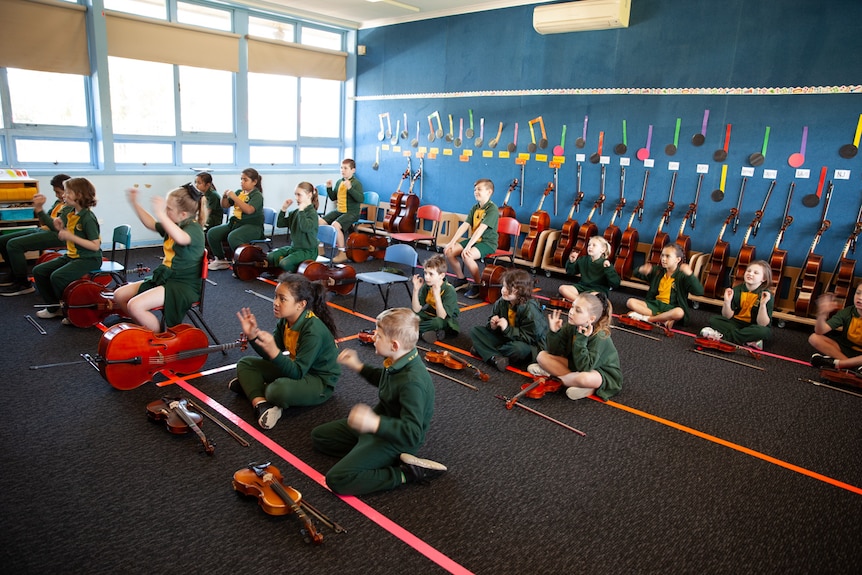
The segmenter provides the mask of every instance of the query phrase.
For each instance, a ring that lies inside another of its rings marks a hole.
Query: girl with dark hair
[[[155,216],[148,213],[137,201],[137,188],[126,189],[128,200],[144,226],[163,237],[164,260],[162,264],[155,269],[152,275],[144,280],[119,286],[114,292],[114,301],[119,307],[121,314],[128,316],[136,323],[154,332],[162,331],[159,318],[150,310],[163,307],[165,327],[172,327],[180,323],[192,304],[200,299],[202,261],[204,250],[203,216],[201,212],[202,196],[198,190],[191,186],[184,186],[170,191],[166,200],[158,196],[151,198]]]
[[[319,218],[316,205],[317,201],[317,192],[314,186],[308,182],[302,182],[297,185],[294,193],[297,206],[294,211],[286,213],[295,200],[289,198],[285,200],[278,215],[277,227],[287,227],[290,231],[292,242],[290,246],[285,246],[272,251],[266,255],[269,265],[277,266],[288,272],[295,272],[304,260],[315,260],[318,254],[318,240]]]
[[[279,276],[272,310],[278,322],[272,334],[261,330],[255,317],[249,308],[242,308],[237,314],[244,333],[255,350],[261,357],[244,357],[237,364],[237,376],[228,383],[229,390],[248,398],[255,410],[258,423],[262,429],[271,429],[281,417],[283,409],[292,406],[309,406],[321,404],[331,397],[341,372],[337,362],[338,350],[335,343],[337,329],[326,302],[326,289],[320,282],[312,282],[300,274],[286,273]]]
[[[199,193],[203,194],[203,204],[206,208],[206,214],[204,226],[204,233],[208,232],[210,228],[214,227],[222,223],[224,213],[221,204],[221,197],[218,193],[213,181],[212,175],[207,172],[201,172],[196,175],[193,186]],[[186,187],[190,186],[187,183]]]
[[[669,330],[677,320],[685,324],[689,315],[688,294],[703,295],[704,291],[701,282],[693,273],[691,266],[684,261],[684,251],[678,244],[672,243],[663,247],[660,258],[660,266],[655,267],[648,263],[641,266],[635,271],[634,276],[648,283],[649,287],[644,300],[629,298],[626,303],[629,310],[629,316],[638,320],[664,324]]]
[[[32,270],[36,287],[44,300],[49,306],[37,312],[37,316],[44,319],[54,318],[63,316],[59,303],[64,290],[71,283],[92,271],[100,268],[102,257],[99,221],[91,209],[97,204],[96,190],[92,183],[85,178],[78,177],[69,179],[64,182],[64,201],[68,208],[60,211],[59,215],[53,221],[53,227],[57,230],[59,241],[64,242],[67,251],[64,255],[38,265]]]
[[[533,282],[528,272],[521,269],[513,269],[505,272],[502,277],[501,297],[494,303],[490,317],[486,325],[475,326],[471,331],[474,350],[484,361],[494,364],[499,371],[505,371],[510,362],[522,365],[534,362],[540,350],[544,349],[547,330],[547,323],[540,308],[533,297]]]
[[[209,265],[209,270],[218,270],[229,269],[231,264],[228,258],[232,258],[234,252],[239,245],[258,239],[263,239],[264,213],[264,205],[262,185],[262,176],[254,168],[247,168],[242,171],[241,180],[241,187],[239,191],[228,190],[223,193],[221,201],[221,208],[232,208],[231,216],[228,222],[211,228],[207,234],[207,241],[215,257]],[[222,243],[225,239],[229,245],[230,253],[226,255]]]
[[[610,335],[611,303],[602,292],[594,293],[581,293],[574,302],[567,315],[567,323],[563,325],[562,312],[558,308],[552,312],[549,321],[550,332],[547,339],[547,350],[538,354],[537,363],[527,367],[530,373],[558,378],[566,388],[566,396],[573,400],[581,399],[594,394],[605,401],[620,392],[623,379],[618,354]]]

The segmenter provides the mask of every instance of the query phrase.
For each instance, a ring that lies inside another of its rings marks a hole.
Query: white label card
[[[777,179],[777,170],[775,169],[764,169],[763,174],[763,178],[766,179],[773,180]]]
[[[696,173],[701,174],[708,174],[709,172],[709,165],[707,164],[697,164],[697,166]]]
[[[743,167],[742,166],[740,175],[744,177],[752,177],[754,174],[754,168],[752,167]]]
[[[668,170],[671,171],[678,171],[680,166],[679,162],[673,161],[675,162],[668,162]]]

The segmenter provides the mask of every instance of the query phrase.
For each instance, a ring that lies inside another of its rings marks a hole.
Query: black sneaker
[[[500,356],[496,356],[491,359],[498,371],[502,372],[506,371],[509,364],[509,359],[506,357]]]
[[[29,294],[35,292],[35,287],[29,282],[25,282],[27,283],[22,283],[13,285],[0,292],[0,295],[9,297],[14,296]]]
[[[0,287],[9,287],[15,285],[18,283],[15,277],[9,274],[4,274],[0,279]]]
[[[228,384],[228,389],[233,392],[243,397],[247,397],[240,383],[237,378],[233,378]]]
[[[462,291],[469,288],[470,282],[465,278],[455,278],[450,282],[454,287],[456,292]]]
[[[447,470],[445,465],[427,459],[423,459],[407,453],[402,453],[400,456],[401,463],[399,467],[403,474],[407,483],[425,483],[444,474]]]
[[[475,299],[479,298],[480,294],[480,289],[478,285],[473,284],[465,293],[465,297],[471,299]]]
[[[268,430],[273,428],[280,418],[282,414],[282,408],[274,405],[266,401],[264,401],[255,406],[255,412],[257,416],[259,426],[263,429]]]
[[[834,360],[835,359],[827,355],[818,353],[811,354],[810,362],[812,366],[819,368],[835,368]]]

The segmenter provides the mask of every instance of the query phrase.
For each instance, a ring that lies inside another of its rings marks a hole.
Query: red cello
[[[311,281],[322,281],[327,288],[327,290],[341,295],[345,295],[351,293],[356,283],[356,274],[355,270],[352,266],[341,264],[330,267],[322,263],[311,260],[306,260],[298,267],[297,272],[303,275]]]
[[[760,210],[755,213],[755,217],[749,225],[744,238],[737,257],[734,272],[731,276],[733,285],[743,282],[745,271],[750,263],[755,260],[755,246],[748,244],[748,240],[751,235],[756,235],[759,228],[767,205],[776,182],[774,179],[771,183],[766,196]]]
[[[72,325],[81,328],[92,327],[116,312],[112,292],[108,291],[104,284],[86,279],[80,279],[72,282],[65,288],[61,300],[61,307],[65,316]]]
[[[404,181],[410,178],[411,172],[410,166],[408,162],[408,167],[403,173],[397,189],[390,197],[390,207],[384,217],[382,224],[383,229],[390,233],[394,233],[398,231],[394,226],[395,220],[400,214],[402,206],[402,199],[404,195],[401,190]]]
[[[824,207],[821,218],[822,222],[820,227],[814,238],[801,272],[797,286],[797,294],[795,306],[795,314],[801,317],[807,317],[810,312],[811,301],[815,298],[816,290],[822,265],[822,256],[814,253],[816,246],[824,232],[831,226],[831,222],[826,218],[833,188],[831,180],[826,189]]]
[[[853,231],[848,238],[843,248],[835,269],[832,274],[830,281],[824,292],[832,292],[840,308],[845,307],[847,298],[853,283],[855,272],[856,260],[847,258],[847,253],[852,249],[855,253],[855,245],[857,237],[862,231],[862,206],[860,206],[860,210],[857,216],[857,222]]]
[[[279,470],[268,462],[259,464],[252,463],[234,473],[232,484],[235,490],[246,495],[256,496],[260,506],[267,514],[277,516],[294,513],[302,523],[304,528],[302,532],[306,540],[318,545],[323,543],[323,535],[319,533],[303,508],[300,492],[283,484],[283,478]]]
[[[512,192],[517,189],[519,182],[518,178],[513,180],[508,189],[503,203],[499,208],[499,217],[510,217],[516,219],[516,212],[508,203]],[[499,234],[498,239],[498,250],[503,251],[508,251],[511,244],[511,237],[507,234]]]
[[[576,192],[566,222],[564,222],[553,256],[553,264],[560,268],[565,267],[569,255],[574,247],[577,236],[577,231],[580,226],[579,222],[573,218],[574,212],[578,210],[584,195],[581,189],[581,179],[582,167],[580,161],[577,166],[576,177]]]
[[[659,265],[662,251],[669,241],[669,237],[667,233],[662,231],[663,226],[669,222],[669,219],[675,205],[673,199],[676,181],[678,172],[674,171],[672,175],[669,194],[667,205],[658,226],[647,261],[650,264],[654,266]]]
[[[501,296],[502,281],[501,280],[502,276],[505,272],[505,268],[501,266],[493,264],[489,264],[485,266],[482,274],[480,284],[480,298],[489,303],[495,303]]]
[[[622,233],[619,227],[615,225],[615,221],[621,214],[626,202],[624,195],[625,181],[625,166],[620,166],[620,197],[613,214],[610,222],[603,235],[604,239],[610,244],[610,253],[607,258],[612,260],[620,245],[621,237]]]
[[[729,215],[722,225],[710,258],[706,279],[704,282],[704,292],[705,296],[715,298],[719,296],[719,292],[723,289],[726,263],[729,255],[729,243],[722,239],[728,224],[734,220],[733,231],[735,233],[739,219],[739,210],[741,209],[747,178],[743,177],[741,184],[737,206],[731,209]]]
[[[588,216],[584,223],[580,226],[575,244],[571,252],[575,253],[579,256],[586,253],[587,244],[592,236],[598,232],[596,224],[592,222],[592,218],[597,208],[601,211],[605,197],[604,188],[605,190],[605,180],[606,168],[603,164],[601,167],[601,180],[600,195],[594,203]]]
[[[389,244],[389,239],[381,235],[372,235],[359,232],[353,232],[347,237],[345,253],[350,260],[357,263],[366,262],[369,258],[380,259],[384,259],[386,249]]]
[[[98,354],[91,362],[100,372],[104,379],[114,387],[121,390],[131,390],[151,380],[155,374],[167,369],[180,375],[198,372],[205,363],[207,354],[239,347],[245,349],[247,342],[244,336],[234,343],[208,346],[207,335],[199,329],[187,324],[180,324],[158,334],[140,326],[121,322],[103,333],[99,343]]]
[[[530,229],[521,247],[521,258],[528,261],[533,261],[538,244],[538,236],[550,227],[550,216],[547,212],[542,210],[542,206],[545,199],[548,195],[554,191],[554,186],[553,182],[549,182],[544,192],[537,209],[532,215],[530,221]]]
[[[618,251],[614,261],[614,265],[615,269],[622,279],[631,278],[634,258],[638,246],[639,236],[637,229],[632,226],[635,216],[637,216],[639,221],[642,221],[645,197],[650,172],[646,169],[644,176],[641,197],[632,211],[628,223],[627,228],[624,230]]]
[[[234,253],[234,258],[233,271],[235,276],[242,281],[250,281],[254,280],[263,274],[279,275],[283,271],[280,267],[273,265],[269,262],[263,249],[252,244],[243,244],[238,246]]]
[[[421,176],[421,168],[413,174],[407,194],[402,194],[400,201],[400,208],[393,220],[389,230],[390,233],[414,233],[416,230],[416,216],[420,203],[420,199],[414,192],[414,187],[415,183]]]

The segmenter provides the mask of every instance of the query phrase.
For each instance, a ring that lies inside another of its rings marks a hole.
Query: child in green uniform
[[[565,269],[567,274],[573,276],[580,276],[580,281],[573,285],[560,285],[559,290],[560,295],[568,301],[574,301],[579,293],[586,292],[601,292],[607,295],[611,289],[618,288],[621,280],[614,267],[608,259],[611,247],[609,243],[602,236],[592,235],[587,244],[586,254],[580,255],[576,252],[572,251],[566,264]]]
[[[212,228],[221,224],[224,216],[223,209],[221,205],[221,197],[218,193],[213,181],[212,175],[207,172],[201,172],[196,175],[193,186],[198,192],[203,194],[203,201],[206,207],[206,217],[204,227],[204,233],[208,232]]]
[[[35,194],[32,199],[34,214],[40,221],[40,227],[10,232],[0,236],[0,254],[10,269],[10,275],[0,282],[0,287],[4,288],[0,295],[7,296],[14,296],[32,293],[36,290],[29,280],[26,256],[26,252],[63,247],[65,243],[59,240],[53,221],[63,209],[70,209],[65,203],[63,198],[64,194],[63,183],[71,177],[62,173],[53,177],[50,182],[56,196],[55,202],[47,213],[42,210],[48,198],[42,194]]]
[[[811,356],[811,363],[814,367],[858,370],[862,365],[862,282],[856,288],[851,305],[841,309],[833,294],[828,292],[820,296],[817,301],[817,312],[814,333],[809,336],[809,343],[818,351]],[[836,312],[832,317],[828,317],[832,312]]]
[[[152,275],[141,281],[126,284],[114,290],[114,302],[118,305],[121,314],[131,318],[134,322],[155,332],[161,331],[161,323],[158,316],[151,311],[162,306],[165,327],[172,327],[180,323],[191,306],[200,299],[202,260],[204,256],[205,240],[202,224],[203,218],[201,211],[202,195],[194,186],[188,185],[170,191],[166,200],[158,196],[151,198],[155,216],[147,212],[138,202],[138,190],[130,187],[126,192],[130,204],[144,226],[163,237],[164,258],[162,264],[155,269]]]
[[[536,363],[527,368],[529,372],[538,375],[549,375],[560,379],[566,388],[566,395],[573,400],[581,399],[594,394],[605,401],[620,392],[623,380],[618,354],[610,335],[611,303],[604,294],[581,293],[568,311],[567,322],[564,326],[560,310],[554,310],[549,319],[550,332],[547,339],[547,350],[539,353]]]
[[[275,330],[271,334],[260,329],[255,317],[247,307],[237,312],[243,331],[254,349],[261,357],[243,357],[237,364],[237,377],[228,382],[229,389],[248,398],[255,410],[258,423],[262,429],[271,429],[281,417],[283,409],[292,406],[306,406],[319,405],[331,397],[341,372],[336,360],[338,352],[335,342],[337,330],[326,303],[324,286],[318,282],[312,282],[300,274],[284,273],[278,279],[272,311],[278,320]]]
[[[725,290],[721,315],[712,316],[709,320],[710,327],[704,327],[701,331],[701,336],[717,340],[724,339],[732,343],[748,345],[762,350],[763,341],[770,339],[772,333],[771,326],[773,307],[773,298],[769,289],[772,283],[772,273],[770,264],[762,259],[749,264],[745,270],[743,283]]]
[[[328,197],[336,202],[335,208],[320,218],[320,225],[332,225],[337,231],[336,244],[340,251],[333,259],[333,263],[342,263],[348,260],[345,250],[345,232],[359,219],[361,204],[364,198],[362,183],[355,177],[356,165],[354,160],[347,158],[341,162],[341,178],[333,185],[332,180],[326,181],[326,189]]]
[[[547,332],[547,322],[533,295],[532,279],[527,271],[520,269],[513,269],[505,272],[502,277],[501,297],[495,302],[487,325],[474,326],[471,331],[471,337],[475,353],[487,362],[492,363],[501,371],[505,371],[510,362],[525,365],[535,361],[540,350],[544,349]]]
[[[630,311],[629,316],[638,320],[664,324],[669,329],[676,320],[684,324],[689,318],[688,294],[703,295],[703,287],[688,263],[683,262],[684,250],[677,244],[673,243],[664,247],[661,253],[660,266],[655,268],[649,263],[642,265],[635,271],[634,276],[647,282],[649,286],[644,300],[629,298],[626,303]]]
[[[234,252],[239,245],[263,238],[264,213],[263,209],[264,205],[262,186],[262,176],[254,168],[247,168],[242,171],[241,180],[241,188],[239,192],[228,190],[224,192],[221,201],[221,208],[228,208],[233,206],[232,214],[228,222],[211,228],[207,234],[207,241],[216,258],[209,265],[209,270],[221,270],[230,268],[230,262],[227,258],[232,258]],[[225,255],[222,243],[225,239],[228,243],[232,253]]]
[[[67,253],[59,257],[36,266],[33,271],[36,287],[46,303],[51,305],[37,312],[37,316],[44,319],[61,317],[62,313],[59,303],[64,290],[70,283],[101,267],[102,256],[99,221],[91,209],[97,202],[95,187],[88,179],[79,177],[67,179],[64,183],[64,201],[70,209],[62,210],[53,223],[60,241],[65,242]]]
[[[472,277],[473,283],[464,295],[472,299],[478,298],[480,294],[481,273],[479,268],[478,261],[497,250],[498,241],[497,225],[499,218],[498,208],[490,199],[494,191],[493,181],[486,179],[478,179],[474,185],[474,196],[477,202],[471,209],[465,222],[461,224],[444,248],[444,253],[457,278],[457,290],[467,285],[459,258],[463,259],[464,266]],[[466,232],[470,234],[467,239],[461,239]]]
[[[413,276],[412,308],[419,318],[419,333],[425,343],[433,343],[438,340],[442,340],[448,335],[457,335],[460,331],[458,320],[460,309],[454,288],[446,279],[447,264],[445,258],[439,254],[431,257],[423,263],[424,279],[417,274]]]
[[[312,430],[313,447],[322,453],[341,458],[326,474],[327,485],[335,494],[358,495],[395,488],[404,483],[433,479],[447,470],[444,465],[414,456],[424,443],[434,411],[435,388],[415,345],[417,341],[419,318],[411,309],[395,308],[383,311],[378,317],[374,338],[375,352],[384,358],[382,369],[361,363],[355,350],[346,348],[338,357],[339,363],[357,372],[372,385],[378,387],[378,404],[373,408],[364,404],[357,404],[351,410],[348,417],[321,425]]]
[[[294,200],[289,198],[284,202],[278,215],[277,226],[289,228],[292,241],[291,245],[276,249],[266,255],[269,265],[277,266],[288,272],[295,272],[303,261],[310,260],[315,260],[318,254],[318,239],[319,217],[317,211],[317,191],[310,182],[301,182],[295,189],[297,207],[294,211],[287,213],[288,208],[292,205]]]

